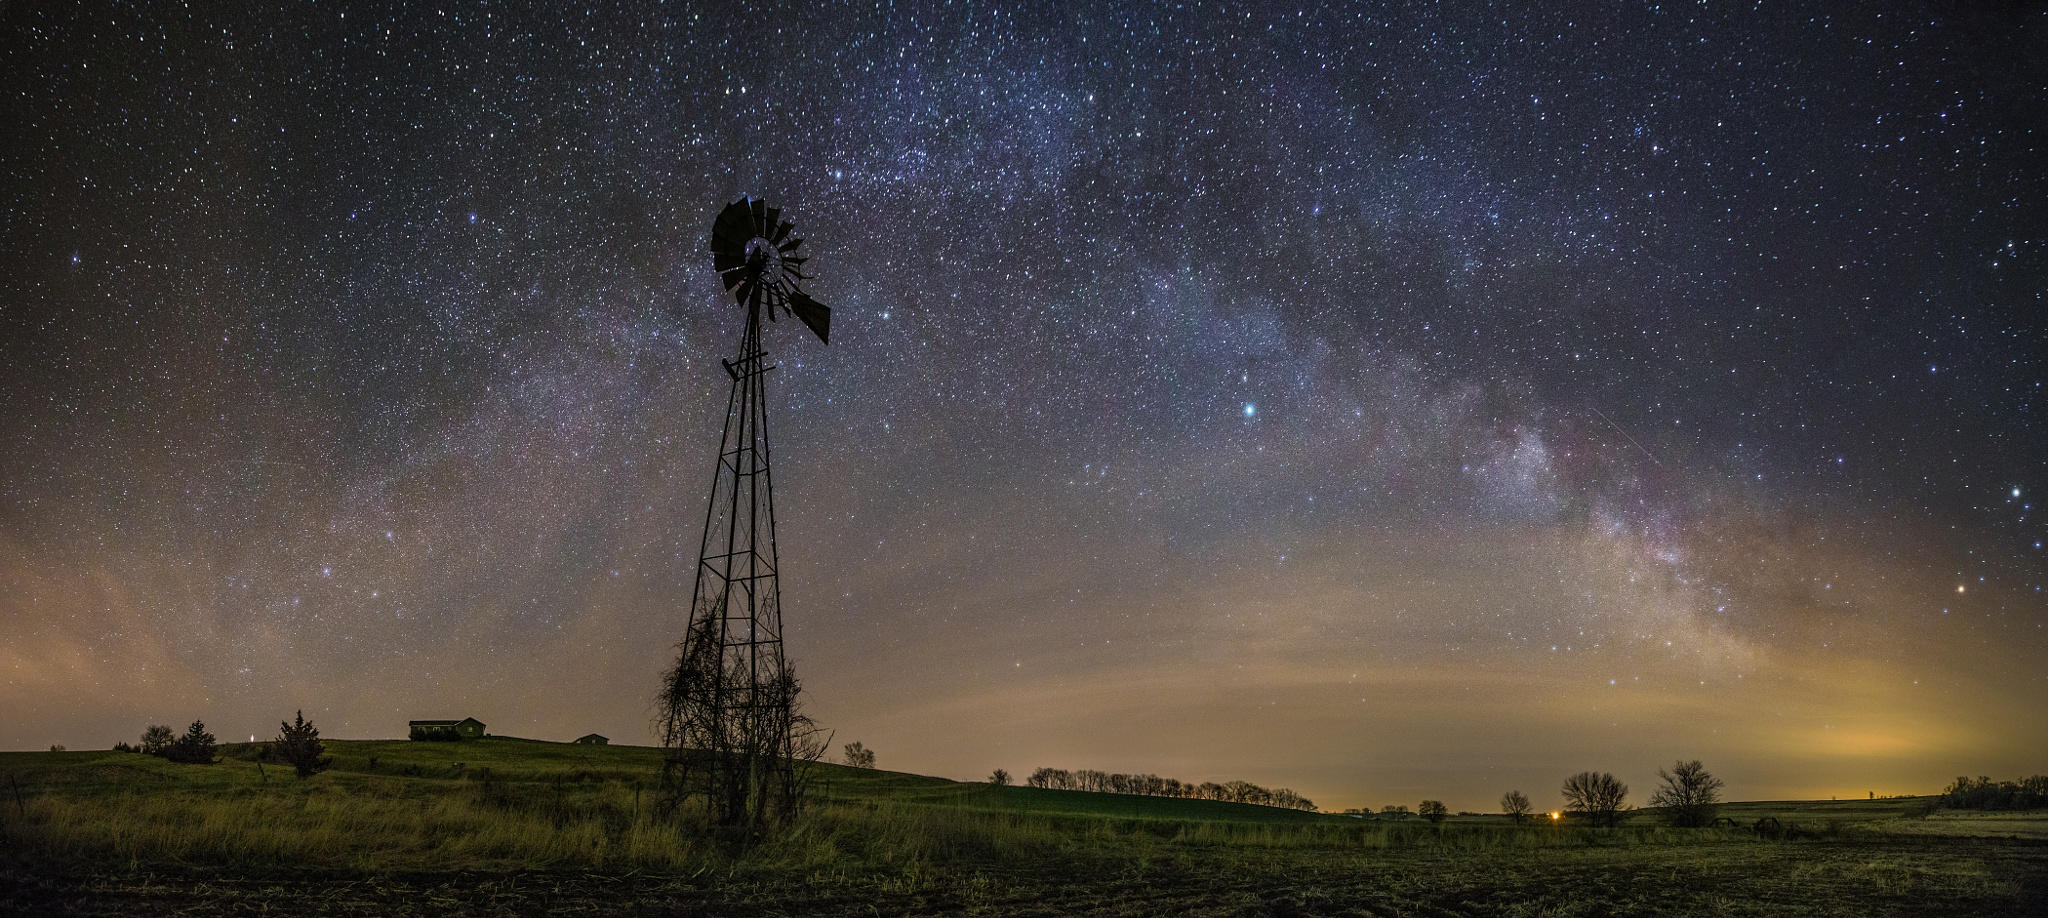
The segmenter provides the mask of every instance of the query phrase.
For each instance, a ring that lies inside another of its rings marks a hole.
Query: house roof
[[[601,734],[591,733],[578,738],[579,740],[596,738],[594,739],[609,739]]]
[[[409,726],[458,726],[464,723],[475,722],[481,726],[482,722],[472,717],[468,717],[458,720],[415,720],[409,721]]]

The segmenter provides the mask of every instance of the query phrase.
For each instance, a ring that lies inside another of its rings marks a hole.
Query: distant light
[[[1561,819],[1561,812],[1557,811],[1552,811],[1549,815],[1552,820],[1556,821]]]
[[[1254,403],[1246,403],[1243,410],[1245,417],[1254,417],[1256,414],[1256,407]]]
[[[2021,489],[2016,486],[2010,490],[2011,497],[2016,499],[2021,496]]]
[[[1956,588],[1956,592],[1960,594],[1966,592],[1966,586],[1959,584]]]

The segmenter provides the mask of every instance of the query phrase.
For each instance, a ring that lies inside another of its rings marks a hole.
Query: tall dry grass
[[[592,768],[583,760],[454,748],[392,746],[374,766],[359,750],[343,769],[300,782],[284,770],[232,757],[212,767],[180,766],[141,756],[98,753],[32,773],[18,804],[0,784],[0,847],[76,863],[222,865],[242,868],[291,867],[356,872],[528,869],[677,874],[759,871],[822,877],[879,871],[915,877],[922,866],[1020,864],[1064,860],[1139,864],[1220,849],[1256,852],[1481,852],[1557,848],[1705,844],[1752,840],[1748,833],[1633,827],[1605,830],[1570,827],[1329,821],[1296,823],[1185,820],[1003,809],[1003,794],[973,790],[893,796],[877,777],[827,787],[798,819],[742,851],[720,843],[694,810],[658,807],[650,762]]]

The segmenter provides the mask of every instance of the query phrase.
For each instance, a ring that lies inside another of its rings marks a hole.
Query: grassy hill
[[[1617,831],[1538,822],[1518,828],[1499,817],[1382,821],[1205,801],[986,786],[885,771],[816,765],[810,807],[798,821],[743,852],[714,841],[686,813],[663,812],[656,789],[662,750],[627,746],[586,746],[494,737],[472,742],[330,741],[333,769],[307,780],[256,760],[255,746],[228,745],[218,765],[192,766],[120,752],[0,753],[0,911],[120,911],[243,910],[409,912],[573,910],[585,907],[818,913],[888,911],[1111,914],[1460,913],[1592,914],[1687,910],[1701,903],[1766,903],[1771,914],[1875,914],[1909,902],[1915,914],[2003,914],[2048,897],[2048,819],[2039,814],[1934,814],[1926,800],[1742,803],[1723,811],[1744,824],[1769,815],[1798,829],[1769,839],[1743,829],[1675,830],[1644,814]],[[322,890],[327,906],[292,908],[304,889]]]

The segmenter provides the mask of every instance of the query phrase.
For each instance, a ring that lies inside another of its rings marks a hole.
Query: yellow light
[[[1561,812],[1557,811],[1552,811],[1549,815],[1551,819],[1555,821],[1561,819]]]

